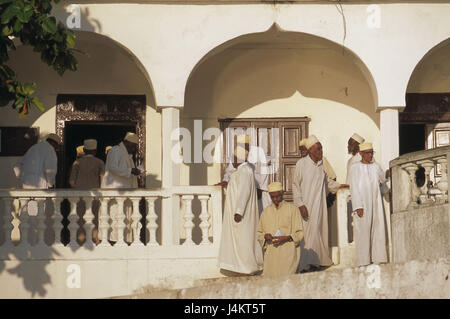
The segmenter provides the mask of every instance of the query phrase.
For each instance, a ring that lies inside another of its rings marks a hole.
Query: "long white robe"
[[[22,187],[26,189],[46,189],[55,185],[55,178],[57,171],[57,156],[54,148],[46,141],[43,141],[32,146],[24,155],[19,162],[14,165],[14,171],[16,176],[22,183]]]
[[[380,185],[386,182],[385,174],[379,165],[374,162],[367,164],[360,162],[352,165],[350,173],[350,188],[352,199],[354,226],[355,243],[357,256],[357,266],[367,265],[371,263],[380,263],[387,262],[386,237],[386,225],[383,204],[381,194]],[[359,217],[355,211],[361,207],[364,211],[362,217]]]
[[[108,153],[105,166],[105,174],[103,178],[101,188],[137,188],[137,177],[131,173],[131,169],[135,167],[131,153],[130,155],[122,141],[119,145],[112,147]]]
[[[263,266],[263,258],[262,249],[257,239],[257,227],[259,220],[255,182],[253,171],[248,163],[244,162],[238,166],[237,170],[231,175],[228,185],[224,211],[221,240],[218,260],[220,268],[231,271],[240,273],[251,274],[261,270]],[[242,216],[242,220],[238,223],[234,221],[234,214],[238,214]]]
[[[347,164],[347,171],[346,184],[349,184],[350,182],[350,169],[352,165],[361,161],[362,159],[361,154],[360,156],[359,152],[354,155],[353,155],[348,159]]]
[[[105,166],[105,174],[102,181],[101,188],[114,188],[118,189],[129,188],[137,188],[137,177],[131,173],[131,169],[135,167],[131,153],[130,155],[122,141],[119,145],[112,147],[108,153]],[[125,241],[129,243],[133,241],[130,219],[131,221],[132,209],[132,203],[127,200],[124,204],[124,208],[127,221],[125,231]],[[110,217],[114,220],[118,212],[117,209],[117,205],[110,205]],[[110,241],[117,241],[117,230],[113,229],[110,234]]]
[[[261,199],[258,200],[258,206],[260,215],[262,211],[273,203],[268,192],[268,188],[269,180],[270,175],[268,162],[264,152],[262,148],[260,147],[251,146],[249,152],[248,158],[248,162],[249,166],[253,169],[256,183],[256,188],[261,190],[262,194]],[[232,173],[236,170],[232,164],[230,163],[227,167],[224,174],[223,181],[228,182]]]
[[[327,157],[323,157],[323,168],[328,177],[328,178],[332,179],[336,179],[337,177],[337,176],[334,170],[331,165],[326,158]]]
[[[326,200],[327,193],[331,190],[335,191],[339,188],[340,184],[333,180],[327,177],[324,171],[322,161],[314,162],[308,155],[297,162],[292,184],[294,203],[299,207],[305,205],[308,211],[309,218],[306,220],[302,218],[304,237],[304,246],[301,253],[300,266],[300,270],[308,269],[310,265],[320,266],[328,266],[332,264],[329,251],[328,242],[328,214]]]

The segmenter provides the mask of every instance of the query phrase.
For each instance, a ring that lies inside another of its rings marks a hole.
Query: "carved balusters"
[[[401,166],[401,167],[408,172],[409,176],[410,184],[410,202],[407,208],[412,207],[417,207],[418,205],[417,200],[418,202],[418,197],[420,193],[416,184],[416,178],[415,174],[418,168],[418,166],[414,163],[408,163]]]
[[[70,203],[70,213],[68,218],[70,223],[69,222],[68,228],[70,232],[70,241],[69,246],[74,247],[79,247],[79,245],[77,241],[77,235],[78,225],[77,220],[78,222],[77,207],[78,198],[72,197],[68,199]]]
[[[117,207],[117,212],[115,215],[115,228],[117,231],[117,241],[116,245],[126,245],[125,241],[124,240],[124,230],[126,226],[125,222],[123,221],[125,220],[124,205],[126,198],[117,197],[116,200],[118,204]]]
[[[36,199],[38,206],[38,213],[36,217],[37,223],[37,227],[36,225],[37,233],[36,231],[37,236],[36,241],[36,245],[43,246],[45,245],[44,238],[44,232],[46,227],[45,222],[45,198],[38,198]]]
[[[194,225],[193,221],[194,215],[192,211],[192,200],[194,199],[194,195],[182,195],[182,199],[185,203],[185,212],[184,217],[185,221],[184,226],[183,224],[186,234],[186,239],[183,245],[193,245],[195,244],[192,239],[192,231],[194,227]]]
[[[54,212],[53,216],[52,217],[53,223],[53,227],[55,234],[55,239],[54,244],[59,246],[63,245],[61,241],[61,234],[63,227],[64,227],[62,223],[63,217],[61,213],[61,203],[63,200],[63,198],[53,198]]]
[[[201,203],[201,208],[200,221],[201,219],[200,227],[202,231],[202,240],[200,244],[203,245],[207,244],[211,244],[211,243],[208,236],[209,232],[210,225],[209,220],[210,216],[208,210],[208,201],[210,197],[209,195],[198,195],[198,197]]]
[[[86,210],[83,218],[85,222],[84,227],[86,234],[86,239],[85,243],[89,245],[94,242],[93,241],[92,234],[95,226],[93,223],[94,216],[92,210],[92,205],[94,198],[90,197],[84,197],[83,199],[85,203],[85,206]]]
[[[24,209],[29,207],[28,206],[29,199],[21,199],[19,200],[20,206],[20,214],[19,218],[20,222],[19,226],[20,234],[20,245],[25,246],[30,246],[28,235],[29,235],[29,231],[30,227],[28,209]]]
[[[140,231],[142,226],[140,222],[141,216],[140,212],[139,211],[139,206],[140,198],[138,197],[133,197],[135,198],[130,198],[132,202],[133,206],[133,213],[131,216],[132,221],[131,224],[131,228],[133,236],[132,246],[142,246],[143,244],[140,240]]]
[[[108,205],[110,198],[108,197],[104,197],[99,200],[101,200],[101,204],[99,214],[99,228],[98,235],[101,242],[99,246],[110,246],[109,242],[108,241],[109,219],[108,210]]]
[[[147,197],[146,200],[148,204],[148,213],[146,217],[147,224],[147,228],[149,232],[149,241],[148,245],[151,246],[158,246],[159,244],[157,243],[156,236],[156,230],[158,226],[156,222],[157,218],[157,216],[155,212],[155,204],[154,204],[157,197]]]
[[[421,203],[428,203],[433,201],[429,198],[430,180],[430,173],[431,171],[434,167],[434,161],[430,160],[424,160],[422,161],[418,161],[417,164],[423,167],[425,171],[425,181],[424,185],[420,188],[421,192],[420,199]]]
[[[13,198],[11,198],[5,197],[4,199],[3,197],[4,207],[3,225],[4,235],[4,241],[3,246],[7,247],[9,246],[13,246],[13,244],[11,238],[12,232],[14,228],[12,222],[14,218],[12,214],[12,206]]]
[[[443,202],[447,202],[448,200],[448,190],[447,169],[447,157],[440,157],[442,158],[437,158],[437,163],[440,165],[441,169],[441,176],[440,180],[437,184],[438,189],[442,192],[442,197],[440,201]]]

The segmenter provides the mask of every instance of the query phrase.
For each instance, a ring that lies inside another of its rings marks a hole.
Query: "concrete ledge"
[[[446,204],[419,208],[401,212],[391,215],[393,255],[393,261],[397,263],[402,262],[419,259],[435,259],[445,257],[450,257],[450,204]]]
[[[444,259],[434,260],[412,261],[400,264],[388,264],[377,266],[370,266],[358,268],[331,268],[322,272],[299,274],[284,277],[272,278],[253,277],[245,278],[227,278],[204,281],[205,286],[168,291],[149,291],[144,294],[136,294],[122,298],[160,298],[203,299],[216,298],[241,299],[264,298],[271,299],[276,298],[280,299],[319,298],[360,298],[450,298],[450,259]]]

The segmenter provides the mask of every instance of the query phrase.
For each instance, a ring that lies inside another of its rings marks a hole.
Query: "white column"
[[[399,112],[397,109],[387,108],[380,111],[380,120],[381,142],[381,165],[384,170],[389,169],[389,161],[398,157],[399,155],[399,118],[398,114]]]
[[[175,130],[179,128],[179,116],[180,110],[176,107],[160,107],[162,114],[162,188],[170,190],[171,187],[179,185],[180,177],[180,170],[179,165],[172,158],[172,151],[174,147],[179,141],[179,137],[177,136],[172,140],[173,135]],[[172,196],[167,198],[163,198],[162,203],[161,225],[162,245],[179,245],[179,196]]]
[[[380,110],[380,120],[381,142],[381,165],[384,170],[389,169],[389,162],[399,156],[399,110],[395,108],[385,108]],[[390,212],[389,205],[384,199],[383,201],[385,209],[385,214],[387,225],[388,234],[389,252],[389,260],[393,261],[392,260],[392,246],[391,231]]]

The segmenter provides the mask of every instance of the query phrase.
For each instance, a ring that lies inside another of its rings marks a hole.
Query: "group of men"
[[[106,164],[100,159],[95,156],[97,151],[97,141],[93,139],[86,139],[82,146],[77,147],[77,158],[72,165],[70,174],[69,183],[72,188],[80,189],[105,188],[138,188],[137,177],[145,172],[142,168],[136,168],[132,155],[137,151],[138,137],[135,133],[128,132],[119,144],[106,149],[107,155]],[[55,179],[57,172],[57,157],[56,153],[62,144],[58,135],[51,133],[44,140],[32,146],[14,167],[15,176],[21,181],[23,189],[47,189],[55,187]],[[94,222],[98,228],[98,203],[93,202]],[[125,213],[128,219],[131,215],[132,208],[125,204]],[[112,241],[117,241],[117,234],[113,231],[108,238]],[[131,242],[131,230],[127,230],[127,240]],[[93,234],[93,239],[98,242],[97,228]],[[32,213],[31,205],[29,205],[28,214]],[[112,217],[116,213],[116,209],[112,209]]]
[[[221,243],[219,253],[219,267],[228,275],[252,275],[261,273],[265,276],[274,276],[327,269],[332,263],[328,242],[328,214],[327,195],[335,193],[341,188],[350,188],[354,225],[357,266],[363,266],[373,263],[386,263],[387,259],[384,209],[381,194],[381,187],[387,180],[381,168],[373,159],[373,143],[365,143],[363,138],[355,133],[348,141],[348,153],[352,155],[347,164],[347,184],[341,184],[336,181],[336,175],[328,161],[323,156],[322,143],[313,135],[300,141],[299,148],[302,157],[296,164],[292,186],[294,203],[289,203],[283,200],[283,185],[277,181],[267,185],[266,191],[270,198],[270,204],[264,205],[260,202],[258,207],[258,187],[261,191],[262,180],[267,181],[268,175],[263,178],[256,173],[258,165],[249,159],[251,151],[248,136],[238,136],[231,169],[227,169],[224,180],[217,185],[227,186]]]
[[[77,147],[77,158],[72,165],[70,174],[69,183],[72,188],[86,189],[93,188],[137,188],[137,176],[143,173],[143,170],[136,168],[132,155],[136,152],[138,142],[138,138],[135,133],[127,132],[122,142],[113,147],[109,146],[106,150],[107,154],[106,166],[100,158],[95,157],[97,150],[97,141],[94,139],[86,139],[82,146]],[[61,141],[58,135],[51,133],[42,141],[32,146],[19,161],[14,166],[14,171],[16,176],[20,181],[24,189],[45,189],[54,188],[57,171],[57,157],[56,153],[61,145]]]

